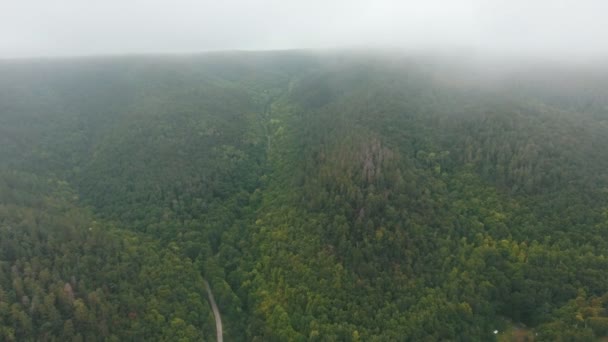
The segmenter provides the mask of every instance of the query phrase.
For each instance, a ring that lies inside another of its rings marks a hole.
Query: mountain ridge
[[[291,51],[188,56],[176,58],[139,57],[37,62],[0,62],[0,143],[0,242],[0,336],[6,340],[120,340],[124,339],[205,340],[215,336],[214,316],[206,300],[202,279],[208,280],[222,315],[224,335],[229,340],[490,340],[523,333],[540,340],[603,338],[608,332],[606,257],[608,167],[605,80],[580,74],[510,73],[498,79],[466,66],[399,56],[355,55],[337,52],[318,54]]]

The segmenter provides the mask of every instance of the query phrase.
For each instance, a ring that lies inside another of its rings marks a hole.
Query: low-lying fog
[[[19,1],[5,1],[0,4],[0,58],[163,53],[185,53],[220,50],[247,50],[368,48],[449,53],[475,57],[516,61],[527,59],[579,64],[600,61],[608,54],[608,22],[604,19],[608,11],[608,2],[600,0],[496,0],[420,1],[380,0],[369,1],[349,0],[230,0],[224,1],[196,0],[109,0],[98,2],[71,0],[47,1],[23,0]]]

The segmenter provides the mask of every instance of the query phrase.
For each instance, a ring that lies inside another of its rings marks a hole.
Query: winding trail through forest
[[[205,280],[203,280],[208,296],[209,302],[210,302],[215,319],[216,326],[217,342],[223,342],[223,331],[220,313],[219,311],[212,292],[208,282]]]

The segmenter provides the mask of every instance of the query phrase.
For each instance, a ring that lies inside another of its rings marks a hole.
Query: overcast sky
[[[160,0],[0,0],[0,58],[145,53],[175,53],[217,50],[253,50],[307,48],[356,48],[367,47],[422,50],[459,50],[484,54],[518,56],[550,56],[571,59],[600,58],[608,55],[608,0],[421,0],[417,1],[395,0]]]

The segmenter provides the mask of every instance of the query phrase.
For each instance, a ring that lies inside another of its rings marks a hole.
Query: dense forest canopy
[[[195,341],[215,339],[215,324],[203,281],[209,281],[221,313],[225,340],[282,341],[508,340],[515,337],[541,341],[597,340],[608,335],[608,68],[575,69],[532,64],[516,68],[459,60],[354,52],[280,52],[216,53],[188,56],[150,56],[0,61],[0,341]]]

